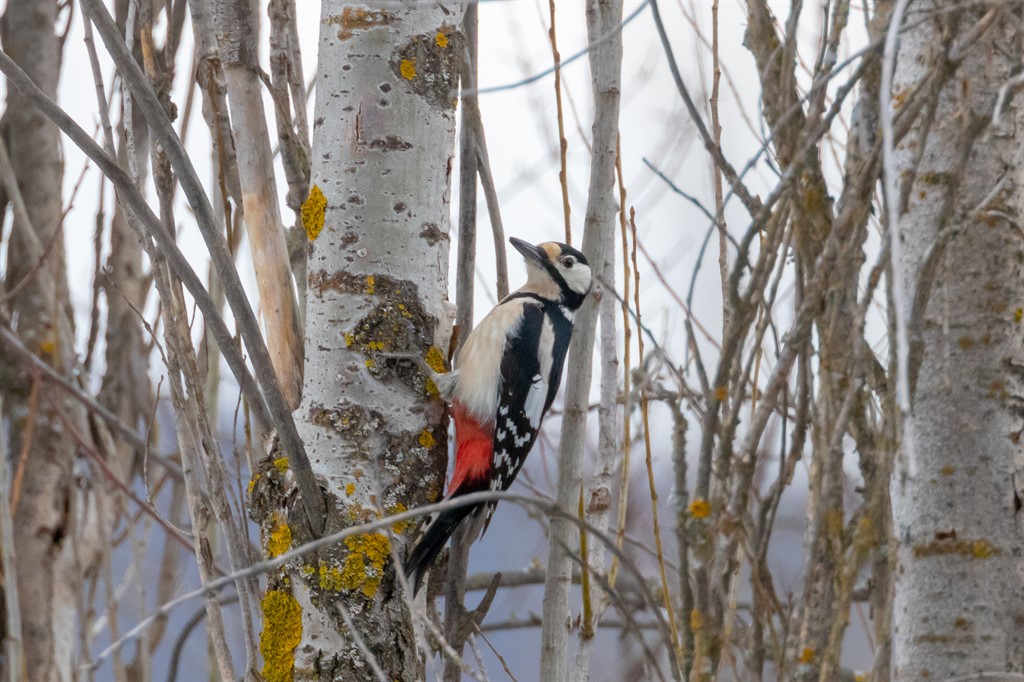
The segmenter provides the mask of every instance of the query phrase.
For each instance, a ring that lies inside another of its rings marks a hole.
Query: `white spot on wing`
[[[540,374],[533,377],[532,382],[524,403],[524,413],[533,431],[535,431],[539,428],[542,417],[547,394],[547,383]]]

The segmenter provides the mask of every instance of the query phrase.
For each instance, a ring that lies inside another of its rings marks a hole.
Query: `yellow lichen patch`
[[[263,678],[268,682],[289,682],[293,681],[294,651],[302,638],[302,625],[301,608],[296,600],[289,594],[282,591],[273,590],[267,592],[261,602],[263,627],[260,639],[260,651],[264,659]]]
[[[728,396],[728,390],[726,386],[717,386],[714,392],[716,400],[720,401],[724,401]]]
[[[39,346],[40,353],[44,355],[53,355],[56,349],[56,345],[54,341],[50,339],[48,339],[41,342]]]
[[[445,373],[445,359],[443,353],[435,346],[431,346],[424,358],[426,363],[436,372],[441,373]],[[428,396],[435,397],[439,396],[439,392],[437,387],[432,380],[428,379],[426,385]]]
[[[831,509],[826,512],[825,517],[826,527],[830,537],[838,537],[843,533],[844,527],[844,515],[842,509]]]
[[[984,559],[991,557],[996,552],[994,547],[988,540],[982,539],[974,541],[971,546],[973,558]]]
[[[689,623],[691,631],[696,632],[702,628],[703,624],[703,614],[697,609],[692,609],[690,613],[690,623]]]
[[[351,347],[354,342],[354,338],[353,334],[349,333],[344,334],[345,347]]]
[[[951,476],[954,474],[955,470],[953,466],[949,464],[945,464],[941,469],[941,473],[945,476]]]
[[[288,461],[286,457],[282,457],[274,460],[273,465],[279,472],[284,473],[288,470]]]
[[[340,591],[342,588],[342,572],[336,567],[330,566],[321,562],[318,570],[319,576],[318,583],[321,589],[335,591]]]
[[[275,523],[269,535],[267,542],[267,552],[271,558],[279,556],[289,550],[292,542],[292,532],[285,520],[284,516],[280,514],[275,514]]]
[[[1018,307],[1014,313],[1014,322],[1020,323],[1024,318],[1024,308]]]
[[[300,212],[302,225],[310,241],[315,240],[323,229],[325,220],[326,198],[321,189],[317,185],[313,184],[306,199],[302,204]]]
[[[374,275],[369,275],[365,277],[366,289],[366,294],[371,295],[375,294],[375,287],[376,281]]]
[[[300,569],[300,571],[303,575],[308,577],[315,573],[317,569],[311,565],[303,565]]]
[[[355,484],[353,483],[348,483],[345,487],[345,491],[347,495],[351,496],[355,491]]]
[[[413,61],[409,59],[403,59],[400,64],[400,72],[402,76],[408,80],[414,79],[416,75],[416,69]]]
[[[383,567],[390,550],[388,537],[382,534],[376,533],[346,538],[344,542],[349,551],[342,568],[339,582],[342,589],[361,590],[366,598],[371,599],[375,596],[383,576]]]
[[[995,546],[988,540],[983,538],[975,539],[967,539],[957,538],[955,533],[946,533],[942,534],[936,533],[936,540],[927,543],[915,545],[913,549],[914,558],[920,558],[938,556],[958,555],[967,558],[985,559],[1001,554],[1002,550]]]
[[[435,39],[435,43],[440,47],[444,48],[448,45],[449,41],[447,37],[444,33],[439,31],[436,35]]]
[[[708,517],[710,514],[710,504],[702,498],[698,498],[691,503],[688,508],[689,513],[693,518],[702,519]]]
[[[371,369],[375,367],[375,361],[369,358],[365,360],[365,366],[369,369]]]
[[[263,475],[257,471],[250,480],[247,487],[247,493],[250,497],[256,484]]]
[[[399,514],[408,511],[407,507],[403,503],[398,503],[390,507],[385,510],[388,516]],[[409,524],[409,521],[400,521],[393,524],[392,528],[395,533],[401,534],[405,532]]]
[[[430,448],[435,447],[436,441],[432,434],[429,430],[425,429],[421,433],[418,440],[420,445],[425,448]]]
[[[804,647],[801,651],[797,661],[800,663],[807,664],[813,662],[815,655],[815,651],[808,647]]]

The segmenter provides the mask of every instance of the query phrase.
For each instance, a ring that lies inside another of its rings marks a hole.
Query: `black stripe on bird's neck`
[[[512,293],[503,300],[502,302],[520,298],[527,298],[535,300],[542,304],[547,314],[557,321],[564,321],[570,324],[573,322],[571,314],[575,312],[578,306],[574,307],[570,306],[564,299],[564,291],[563,294],[563,300],[557,301],[546,298],[533,292],[516,291]],[[567,311],[570,315],[566,315]]]

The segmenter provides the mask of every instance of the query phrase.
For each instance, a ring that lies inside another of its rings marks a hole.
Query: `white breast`
[[[458,383],[453,396],[475,416],[484,423],[494,420],[498,402],[502,356],[508,339],[517,332],[521,322],[524,299],[518,298],[499,304],[476,326],[467,339],[457,359]]]

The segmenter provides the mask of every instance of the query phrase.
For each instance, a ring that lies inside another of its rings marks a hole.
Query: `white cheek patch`
[[[559,271],[569,288],[578,293],[582,294],[588,291],[590,287],[592,278],[592,273],[590,267],[578,262],[570,270],[559,265]]]

